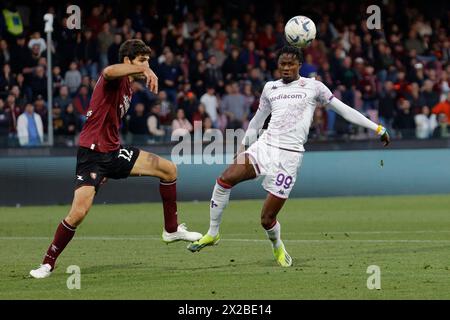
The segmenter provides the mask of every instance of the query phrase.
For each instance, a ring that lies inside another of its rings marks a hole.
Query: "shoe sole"
[[[162,242],[164,242],[166,244],[172,243],[180,241],[191,242],[191,243],[195,241],[198,241],[196,240],[192,240],[182,239],[168,240],[164,240],[163,238]]]
[[[36,279],[43,279],[47,278],[52,274],[47,275],[43,277],[38,277],[34,276],[30,271],[29,275],[31,278]]]
[[[219,238],[218,240],[211,244],[206,244],[202,246],[197,248],[198,249],[191,249],[188,245],[187,249],[192,252],[194,252],[192,253],[198,252],[204,248],[210,246],[214,246],[219,244],[220,240]]]

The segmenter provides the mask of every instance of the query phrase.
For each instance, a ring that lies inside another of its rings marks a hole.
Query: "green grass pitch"
[[[179,242],[167,245],[160,241],[163,221],[161,204],[95,205],[77,232],[75,237],[60,257],[54,273],[50,278],[38,280],[27,277],[29,270],[39,264],[59,222],[67,214],[68,206],[0,208],[0,299],[260,299],[450,299],[450,195],[430,196],[368,197],[299,199],[289,199],[279,216],[286,248],[295,261],[292,268],[278,268],[273,258],[270,245],[259,223],[259,214],[263,200],[231,201],[225,212],[221,230],[222,240],[218,246],[206,248],[198,253],[191,253],[186,248],[187,243]],[[209,224],[208,202],[184,202],[179,204],[179,222],[186,222],[191,230],[206,232]],[[78,265],[81,270],[81,289],[68,290],[66,283],[70,274],[65,272],[69,265]],[[367,285],[369,265],[379,265],[381,273],[381,290],[368,290]]]

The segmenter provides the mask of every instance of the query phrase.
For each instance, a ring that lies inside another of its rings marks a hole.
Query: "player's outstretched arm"
[[[390,138],[388,133],[386,129],[381,125],[379,125],[366,118],[364,115],[347,105],[338,99],[333,97],[328,105],[328,107],[332,109],[341,116],[348,121],[352,123],[366,128],[374,131],[380,136],[380,140],[384,143],[384,146],[387,146],[390,142]]]
[[[102,73],[104,78],[107,80],[112,80],[126,76],[130,76],[138,74],[143,74],[146,78],[146,85],[152,92],[157,93],[158,91],[158,79],[154,72],[146,65],[139,65],[123,63],[121,64],[117,64],[111,65],[105,68]]]

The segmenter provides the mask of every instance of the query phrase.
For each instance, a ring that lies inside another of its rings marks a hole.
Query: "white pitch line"
[[[415,234],[438,233],[450,233],[450,230],[421,230],[403,231],[405,230],[400,231],[396,230],[388,231],[347,231],[343,230],[345,231],[328,231],[306,232],[283,232],[283,234],[297,234],[312,235],[316,235],[321,234],[319,235],[328,234],[345,234],[343,233],[352,234]]]
[[[393,240],[385,239],[344,239],[340,240],[330,239],[291,239],[284,239],[283,242],[300,243],[341,243],[339,242],[353,243],[357,242],[364,243],[450,243],[450,239],[448,240],[410,239],[391,239]],[[74,238],[77,240],[107,241],[140,241],[144,240],[153,241],[162,241],[161,237],[119,237],[97,236],[83,236]],[[50,240],[53,238],[47,237],[20,237],[13,236],[9,237],[0,237],[0,241],[7,240]],[[227,242],[245,242],[268,243],[268,240],[258,239],[240,239],[226,238],[220,240]]]

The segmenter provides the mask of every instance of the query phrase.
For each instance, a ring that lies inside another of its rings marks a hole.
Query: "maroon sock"
[[[166,182],[160,181],[160,185],[159,189],[162,200],[163,201],[164,219],[165,230],[170,233],[177,231],[178,224],[177,217],[176,189],[176,180],[170,182]]]
[[[43,264],[50,264],[53,270],[56,260],[60,254],[73,237],[75,233],[76,227],[72,227],[64,219],[58,226],[52,243],[49,248],[44,258]]]

